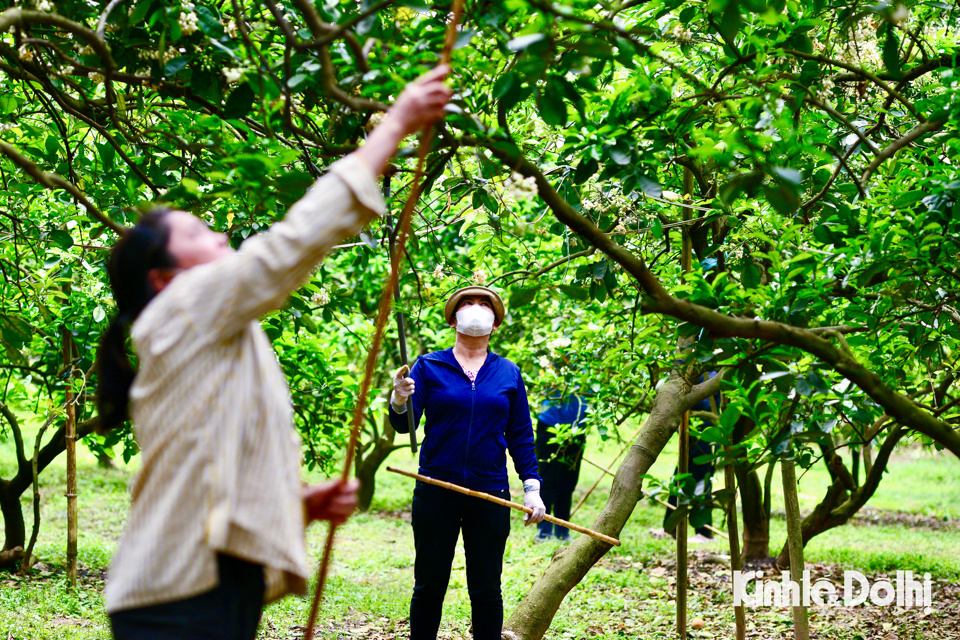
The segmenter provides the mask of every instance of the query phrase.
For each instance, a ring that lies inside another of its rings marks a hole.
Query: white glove
[[[535,479],[528,479],[524,481],[524,488],[525,492],[524,499],[524,506],[533,509],[533,513],[527,513],[524,522],[525,526],[543,521],[546,513],[546,508],[540,496],[540,482]]]
[[[394,387],[391,397],[391,402],[395,410],[399,413],[404,413],[406,410],[406,401],[415,393],[415,382],[413,378],[407,376],[409,369],[406,364],[395,372],[393,381]]]

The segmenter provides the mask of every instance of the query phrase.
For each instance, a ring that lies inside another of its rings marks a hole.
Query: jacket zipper
[[[469,458],[470,444],[471,446],[472,427],[474,415],[476,384],[474,380],[471,380],[471,404],[470,419],[468,425],[467,441],[465,451],[463,470],[463,480],[465,484],[467,480],[467,465]]]

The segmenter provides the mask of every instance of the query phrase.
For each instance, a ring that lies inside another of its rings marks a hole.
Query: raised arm
[[[283,305],[293,290],[302,285],[333,245],[355,234],[386,209],[376,180],[404,137],[418,131],[442,116],[450,91],[442,81],[450,69],[441,65],[408,86],[390,109],[382,124],[374,130],[361,148],[333,165],[289,211],[283,220],[273,225],[269,231],[246,241],[239,251],[219,260],[190,269],[178,276],[183,306],[192,315],[197,328],[215,337],[233,334],[251,321]]]

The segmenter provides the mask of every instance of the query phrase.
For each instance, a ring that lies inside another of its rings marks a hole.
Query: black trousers
[[[542,478],[541,497],[548,513],[560,519],[569,521],[572,503],[572,496],[578,482],[585,444],[585,438],[577,437],[560,449],[557,444],[549,442],[552,436],[549,432],[550,425],[538,420],[536,438],[536,450],[538,462],[538,470]],[[565,527],[544,521],[538,524],[539,531],[546,536],[552,534],[561,539],[569,537],[569,530]]]
[[[255,640],[262,611],[265,587],[262,566],[220,553],[218,557],[219,585],[211,591],[183,600],[116,612],[109,615],[115,640]]]
[[[440,626],[443,602],[448,584],[457,541],[461,530],[463,534],[468,591],[471,603],[473,637],[477,640],[500,640],[503,620],[503,604],[500,584],[504,550],[510,527],[510,511],[507,507],[417,481],[412,504],[412,523],[416,550],[415,569],[415,583],[410,611],[411,640],[435,640]],[[490,492],[489,494],[509,500],[509,491]]]
[[[704,481],[703,493],[708,493],[712,492],[712,476],[714,472],[714,466],[708,462],[698,464],[693,461],[698,457],[708,455],[713,455],[713,446],[709,444],[691,436],[689,440],[689,446],[688,467],[689,471],[698,482]],[[694,529],[696,533],[708,538],[712,538],[714,534],[705,527],[708,525],[712,526],[712,509],[708,507],[698,507],[690,514],[705,518],[704,526]],[[664,515],[664,529],[667,530],[666,522],[673,510],[667,509]],[[678,501],[673,495],[668,498],[669,504],[676,506]],[[679,474],[679,466],[675,468],[674,475]],[[671,535],[675,535],[675,531],[670,531]]]

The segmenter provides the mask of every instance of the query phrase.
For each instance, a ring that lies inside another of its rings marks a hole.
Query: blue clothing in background
[[[573,395],[569,395],[567,401],[560,403],[558,398],[549,398],[543,401],[540,408],[541,412],[538,417],[539,421],[543,422],[550,426],[569,424],[577,426],[584,417],[588,407],[586,403],[579,396]]]
[[[521,481],[532,478],[539,480],[533,430],[527,397],[519,366],[489,350],[474,382],[470,381],[450,348],[420,356],[409,373],[415,382],[415,392],[412,398],[415,428],[419,427],[421,417],[425,417],[424,436],[419,457],[419,472],[425,476],[454,483],[479,491],[500,491],[509,489],[505,455],[508,448]],[[406,434],[409,430],[406,415],[397,413],[390,405],[389,418],[395,431]]]

